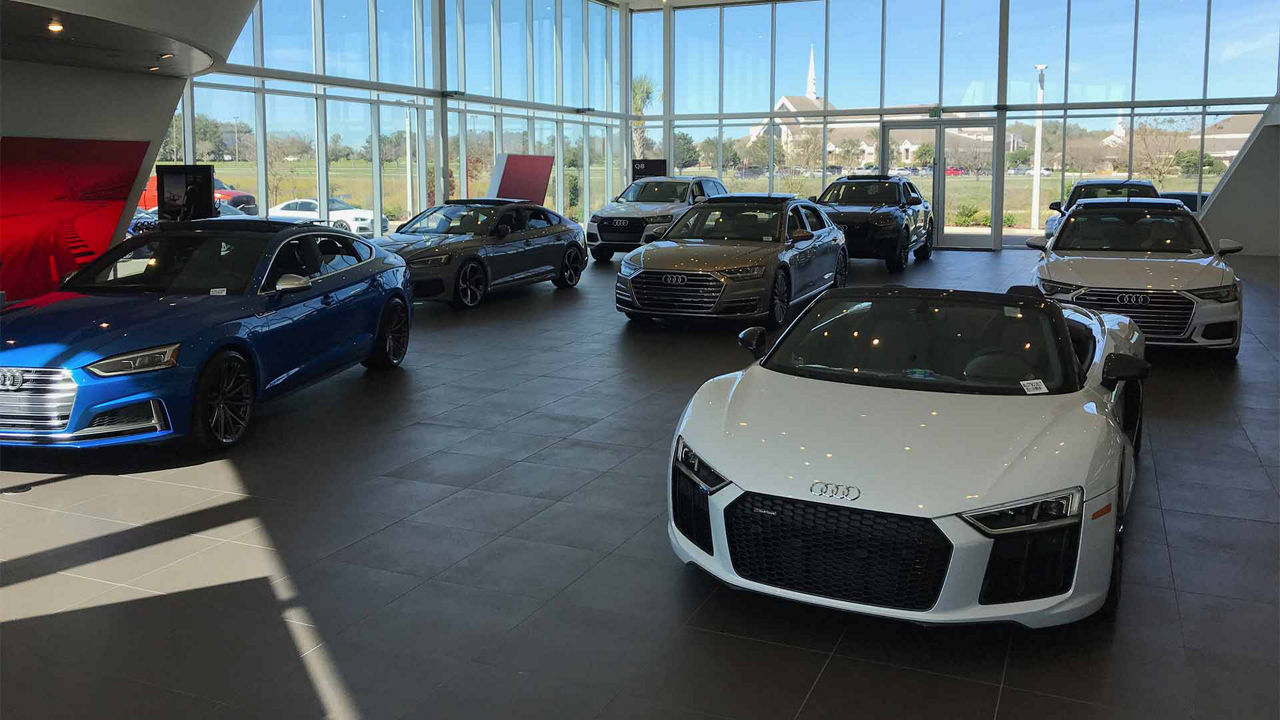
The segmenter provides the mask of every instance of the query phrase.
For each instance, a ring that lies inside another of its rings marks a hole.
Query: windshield
[[[701,204],[683,214],[664,237],[668,239],[715,239],[772,242],[779,236],[779,220],[781,213],[779,209],[764,209],[747,205],[725,205]]]
[[[423,235],[432,234],[467,234],[479,232],[488,224],[500,208],[489,205],[460,205],[454,204],[432,208],[412,221],[399,232],[403,233]]]
[[[1107,198],[1118,199],[1133,197],[1144,198],[1158,196],[1154,188],[1146,185],[1123,185],[1088,184],[1074,186],[1070,198],[1070,205],[1079,200],[1086,199]]]
[[[345,210],[356,209],[354,206],[336,198],[329,198],[329,211],[340,210]]]
[[[619,196],[618,202],[669,203],[677,203],[685,201],[687,194],[689,183],[676,181],[654,181],[646,182],[642,181],[633,183]]]
[[[1023,395],[1061,392],[1068,389],[1063,360],[1049,315],[1029,304],[1014,305],[993,301],[929,297],[900,296],[867,298],[831,297],[818,300],[792,327],[765,361],[765,368],[794,375],[844,383],[944,392]]]
[[[1210,246],[1191,217],[1183,212],[1142,208],[1120,208],[1092,209],[1082,208],[1069,217],[1053,243],[1053,251],[1115,251],[1120,252],[1211,253]]]
[[[141,235],[115,246],[67,281],[63,289],[82,292],[103,291],[130,293],[155,292],[189,294],[241,294],[249,283],[262,257],[269,238],[267,234],[231,235],[219,236],[205,232],[200,234],[153,234]]]
[[[874,205],[897,204],[899,200],[899,194],[896,183],[887,182],[861,181],[855,182],[836,183],[829,187],[820,198],[820,202],[836,205]]]

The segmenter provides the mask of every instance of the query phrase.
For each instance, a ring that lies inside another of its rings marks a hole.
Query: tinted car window
[[[1212,253],[1211,248],[1192,218],[1184,212],[1147,208],[1090,208],[1083,206],[1068,217],[1053,243],[1053,251],[1108,251],[1131,252]]]
[[[292,274],[310,278],[320,277],[321,273],[322,260],[314,239],[308,236],[293,239],[282,245],[276,254],[262,285],[263,290],[268,292],[274,290],[279,279],[286,274]]]
[[[787,232],[788,236],[794,235],[798,231],[806,229],[805,225],[798,208],[793,207],[788,213],[788,219]]]
[[[495,226],[507,225],[511,233],[522,232],[525,228],[525,212],[520,209],[514,209],[503,213],[500,217]]]
[[[219,290],[227,294],[239,294],[244,291],[263,256],[267,241],[267,235],[180,235],[151,233],[130,239],[110,249],[69,280],[64,287],[73,291],[152,292],[204,294]]]
[[[816,232],[828,225],[815,207],[805,205],[800,207],[802,211],[810,229]]]
[[[672,203],[686,201],[690,183],[679,181],[638,181],[633,183],[619,196],[618,201],[623,202]]]
[[[1157,197],[1154,187],[1143,185],[1099,185],[1077,185],[1072,191],[1070,197],[1070,205],[1081,199],[1110,198],[1149,197]]]
[[[471,205],[450,204],[429,209],[413,220],[399,232],[407,234],[467,234],[477,232],[486,226],[499,209],[488,205]]]
[[[535,229],[543,229],[548,228],[555,224],[547,215],[544,211],[537,209],[530,209],[528,213],[527,228],[532,230]]]
[[[929,391],[1018,395],[1063,392],[1073,387],[1064,371],[1064,358],[1051,316],[1030,304],[1017,305],[986,301],[904,296],[864,298],[830,297],[818,300],[796,323],[765,361],[765,368],[793,375],[853,384],[895,387]]]
[[[899,203],[899,191],[896,183],[877,181],[856,181],[836,183],[829,187],[820,198],[821,202],[832,204],[847,205],[864,205],[895,204]]]
[[[299,203],[295,201],[287,203],[282,207],[282,210],[287,211],[295,211],[299,209]]]
[[[314,202],[307,201],[305,202],[299,202],[299,209],[303,211],[316,211],[318,208],[318,204]]]
[[[320,254],[320,275],[325,275],[343,270],[360,262],[361,258],[352,243],[344,238],[326,237],[316,238],[316,247]]]
[[[750,240],[768,242],[775,241],[779,230],[780,210],[755,207],[739,204],[715,204],[705,203],[693,207],[679,218],[664,237],[668,239],[694,239],[698,238],[715,239]]]
[[[352,243],[361,261],[367,260],[371,258],[373,254],[373,251],[371,247],[365,243],[361,242],[354,242]]]

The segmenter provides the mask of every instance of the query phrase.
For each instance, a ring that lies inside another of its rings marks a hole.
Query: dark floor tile
[[[333,635],[390,603],[419,584],[422,580],[411,575],[344,562],[336,559],[327,559],[276,583],[277,592],[290,598],[283,616],[287,619],[321,628],[327,634]]]
[[[1179,592],[1177,597],[1185,646],[1189,650],[1196,650],[1223,655],[1254,659],[1275,665],[1279,656],[1276,639],[1280,634],[1277,605],[1213,596]]]
[[[1123,545],[1123,565],[1122,574],[1125,582],[1132,582],[1155,587],[1166,588],[1173,588],[1169,549],[1165,544],[1138,542],[1126,539]]]
[[[1245,555],[1257,555],[1274,561],[1280,551],[1280,527],[1273,523],[1261,522],[1193,513],[1164,511],[1164,521],[1169,545],[1173,547],[1197,549],[1210,549]]]
[[[984,682],[999,684],[1009,649],[1011,629],[1008,625],[936,626],[921,626],[894,620],[849,614],[843,636],[834,652],[838,655]]]
[[[592,418],[554,414],[539,412],[530,412],[505,423],[496,428],[500,431],[507,431],[532,435],[539,435],[560,438],[568,437],[597,421]]]
[[[613,689],[589,683],[587,679],[577,682],[557,682],[546,679],[539,673],[508,671],[474,664],[456,677],[435,690],[415,709],[404,716],[408,720],[419,718],[434,720],[474,720],[478,718],[520,718],[524,720],[592,720],[605,707],[614,693]]]
[[[1160,482],[1161,501],[1163,509],[1264,521],[1274,523],[1280,521],[1280,497],[1273,492],[1187,483]]]
[[[666,560],[673,556],[668,530],[668,519],[665,513],[661,513],[648,524],[616,549],[615,553],[626,556],[649,559]]]
[[[412,462],[395,470],[391,474],[397,477],[459,487],[468,487],[512,464],[512,461],[499,458],[482,458],[475,455],[441,451]]]
[[[1182,461],[1171,461],[1157,460],[1158,473],[1162,487],[1169,483],[1192,483],[1217,487],[1228,487],[1259,491],[1265,491],[1271,488],[1271,484],[1261,464],[1256,462],[1249,464],[1221,467],[1208,463],[1201,464]],[[1236,452],[1253,454],[1251,449]]]
[[[463,442],[449,448],[450,452],[486,457],[500,458],[513,461],[521,460],[556,442],[556,438],[537,435],[531,435],[499,430],[480,432]]]
[[[660,478],[647,478],[613,472],[608,472],[601,475],[565,498],[568,502],[584,504],[619,510],[633,510],[639,513],[654,513],[666,511],[667,506],[667,481],[665,476]]]
[[[529,408],[494,407],[481,401],[476,404],[464,405],[432,417],[432,423],[462,428],[491,429],[527,412]]]
[[[691,627],[822,652],[831,652],[839,641],[849,617],[847,613],[752,592],[735,590],[722,584],[687,623]]]
[[[598,720],[650,720],[660,718],[664,720],[725,720],[726,716],[714,716],[685,708],[672,707],[648,695],[635,695],[628,693],[621,693],[613,698],[598,716]]]
[[[1229,597],[1273,604],[1280,602],[1280,577],[1276,556],[1263,551],[1243,553],[1211,549],[1172,547],[1170,551],[1175,587],[1180,591]]]
[[[629,690],[633,693],[650,696],[666,704],[712,714],[745,719],[794,717],[827,660],[826,654],[686,628],[673,637],[668,652],[651,666],[638,675]]]
[[[403,521],[382,530],[342,550],[334,557],[351,563],[421,577],[429,577],[443,570],[486,544],[496,536],[492,534],[434,524]]]
[[[574,394],[560,399],[541,407],[542,412],[583,417],[602,418],[609,416],[629,404],[631,400],[623,396],[591,395]]]
[[[599,443],[568,439],[564,439],[527,458],[529,461],[543,464],[601,471],[610,470],[637,452],[636,448],[618,445]]]
[[[571,436],[575,439],[641,447],[651,447],[659,443],[668,443],[672,437],[673,428],[662,424],[644,426],[638,423],[628,423],[606,418],[582,429]]]
[[[611,554],[566,589],[562,596],[564,600],[578,605],[628,614],[659,624],[680,624],[686,621],[709,596],[716,585],[715,581],[702,570],[681,564],[674,556],[653,560]]]
[[[433,504],[458,491],[455,486],[425,481],[395,477],[379,477],[353,481],[336,488],[332,488],[298,499],[303,506],[327,506],[348,511],[366,511],[391,515],[406,516]]]
[[[533,542],[503,536],[472,554],[438,576],[439,580],[506,592],[519,593],[550,599],[581,576],[601,559],[601,553],[577,548]]]
[[[552,501],[528,497],[466,489],[407,518],[412,521],[498,534],[503,533],[549,506]]]
[[[509,531],[509,536],[532,541],[575,547],[607,553],[612,551],[653,519],[653,515],[614,510],[585,505],[560,502],[550,507]]]
[[[857,717],[869,720],[914,717],[944,717],[957,720],[991,718],[995,712],[999,686],[946,677],[835,656],[824,670],[798,717],[802,720],[849,718],[851,709],[856,708]]]
[[[598,476],[597,471],[536,464],[529,462],[518,462],[475,485],[477,489],[558,500],[577,490]]]
[[[1280,718],[1280,667],[1273,663],[1197,650],[1187,650],[1187,660],[1193,674],[1194,707],[1202,718],[1248,718],[1269,719]]]
[[[1124,529],[1125,539],[1140,542],[1164,544],[1166,539],[1163,515],[1159,507],[1152,507],[1133,505],[1125,508]]]
[[[1131,710],[1076,701],[1009,688],[1004,688],[1001,693],[996,720],[1129,720],[1136,717]]]

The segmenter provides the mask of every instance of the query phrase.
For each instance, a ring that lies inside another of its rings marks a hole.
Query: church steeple
[[[809,65],[806,90],[806,97],[815,101],[818,99],[816,83],[816,77],[814,53],[814,47],[811,43],[810,51]]]

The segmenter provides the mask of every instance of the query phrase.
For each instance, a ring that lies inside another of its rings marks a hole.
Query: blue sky
[[[1066,0],[1011,0],[1008,101],[1012,103],[1035,103],[1036,64],[1045,64],[1045,101],[1113,102],[1129,100],[1135,38],[1133,31],[1134,0],[1073,0],[1071,17],[1070,88],[1064,88],[1067,31]],[[778,3],[775,36],[770,36],[770,5],[736,5],[724,9],[724,111],[767,113],[777,95],[804,95],[812,46],[819,94],[824,86],[824,6],[819,0]],[[1280,30],[1280,0],[1214,0],[1210,39],[1209,97],[1270,95],[1275,92]],[[1206,0],[1164,0],[1144,3],[1137,39],[1137,99],[1196,98],[1202,93]],[[942,100],[946,104],[994,104],[996,96],[996,0],[947,0]],[[829,101],[838,108],[876,107],[880,102],[881,0],[831,0],[831,44]],[[890,11],[886,29],[885,105],[889,106],[937,103],[941,0],[915,0],[910,12]],[[720,105],[720,12],[714,7],[676,10],[675,104],[678,113],[715,113]],[[263,0],[266,65],[312,72],[310,0]],[[367,0],[325,0],[327,70],[330,74],[368,78]],[[412,0],[379,0],[379,59],[384,80],[412,83]],[[505,10],[524,4],[501,0],[464,0],[468,89],[486,94],[493,91],[488,22],[493,1]],[[661,13],[634,14],[632,71],[662,84]],[[595,61],[587,67],[588,93],[583,97],[581,53],[565,44],[566,105],[604,107],[605,84],[597,78]],[[536,0],[534,16],[535,100],[550,101],[550,1]],[[603,15],[595,5],[585,18],[580,11],[565,15],[566,36],[587,24],[592,60],[603,57]],[[523,66],[523,52],[504,52],[503,94],[528,97]],[[268,122],[274,129],[310,122],[307,113],[291,111]],[[502,37],[523,40],[522,28],[504,13]],[[232,54],[233,62],[250,63],[247,31]],[[776,91],[769,94],[769,55],[776,59]]]

